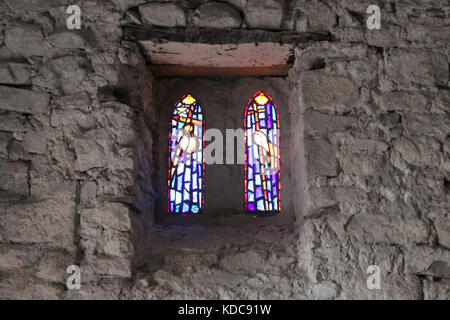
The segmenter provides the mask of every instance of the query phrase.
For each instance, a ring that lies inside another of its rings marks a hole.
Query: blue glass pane
[[[254,182],[253,181],[249,181],[248,184],[248,190],[250,191],[254,191]]]
[[[180,204],[182,201],[181,192],[176,192],[175,200],[175,204]]]
[[[193,187],[193,189],[197,189],[198,187],[197,183],[198,179],[197,178],[197,174],[194,174],[193,177],[192,181]]]
[[[196,191],[194,192],[193,193],[193,201],[194,203],[198,203],[199,202],[198,199],[198,192]]]
[[[257,187],[256,190],[256,198],[261,198],[263,195],[262,187]]]
[[[181,174],[179,177],[178,175],[177,181],[178,179],[177,184],[177,190],[180,191],[182,190],[183,181],[183,177]]]
[[[186,168],[185,171],[185,183],[188,182],[190,182],[191,178],[191,170],[190,168]]]
[[[261,211],[264,211],[265,209],[264,205],[264,201],[262,200],[258,200],[257,203],[257,209]]]

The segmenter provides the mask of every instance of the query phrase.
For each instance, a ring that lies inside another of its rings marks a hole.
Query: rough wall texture
[[[449,1],[328,1],[232,0],[216,3],[209,1],[147,1],[143,0],[77,1],[82,10],[82,30],[67,30],[65,9],[70,1],[0,0],[0,298],[71,299],[79,298],[144,299],[186,298],[266,298],[325,299],[370,298],[449,299],[450,228],[449,47]],[[154,81],[136,44],[122,38],[122,26],[130,23],[164,27],[200,27],[308,31],[329,31],[333,41],[300,44],[296,50],[296,62],[290,73],[289,107],[291,122],[291,179],[299,184],[298,194],[291,195],[297,210],[295,224],[240,227],[163,227],[153,223],[155,191],[153,187],[153,138],[158,135],[155,124],[158,107],[152,99]],[[82,290],[68,290],[65,286],[67,266],[73,264],[82,266]],[[378,4],[382,9],[382,29],[370,31],[365,26],[367,5]],[[375,263],[381,270],[381,290],[368,290],[366,268]]]

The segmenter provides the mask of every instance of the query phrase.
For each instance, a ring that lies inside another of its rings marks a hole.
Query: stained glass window
[[[204,138],[205,122],[203,116],[201,107],[197,100],[189,94],[185,94],[180,100],[175,103],[171,121],[171,129],[169,135],[168,192],[168,212],[171,213],[185,215],[196,215],[201,213],[204,207],[204,170],[205,166],[204,159]]]
[[[245,111],[244,129],[245,131],[245,174],[244,185],[245,197],[244,199],[245,211],[253,214],[276,213],[281,212],[281,200],[280,196],[281,188],[280,136],[280,128],[279,117],[277,107],[273,100],[266,92],[258,91],[249,101]]]

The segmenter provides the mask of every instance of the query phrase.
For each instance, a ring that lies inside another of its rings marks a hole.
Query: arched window
[[[245,211],[253,214],[264,213],[277,213],[281,211],[281,201],[280,197],[281,187],[280,136],[280,128],[279,117],[277,107],[272,98],[266,93],[262,91],[258,91],[249,101],[245,111],[245,120],[244,124],[245,136],[245,177],[244,181],[245,201]]]
[[[204,141],[203,137],[205,128],[205,124],[200,104],[189,94],[185,94],[179,101],[175,103],[171,121],[171,129],[169,135],[168,196],[168,209],[169,213],[185,215],[195,215],[201,213],[204,207]]]

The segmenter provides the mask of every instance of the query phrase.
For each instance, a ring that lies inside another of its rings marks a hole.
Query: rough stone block
[[[450,264],[450,256],[449,251],[438,247],[433,247],[421,245],[417,246],[411,246],[408,251],[405,252],[405,266],[407,271],[411,273],[441,278],[448,278],[450,277],[448,264]]]
[[[78,33],[73,31],[72,32],[68,31],[64,31],[66,32],[62,32],[54,34],[48,37],[48,41],[54,46],[58,48],[67,49],[72,49],[85,48],[87,44],[83,37]]]
[[[87,203],[96,198],[97,196],[97,186],[95,182],[89,181],[88,182],[87,182],[81,187],[80,200],[83,203]]]
[[[24,148],[27,152],[39,154],[43,154],[46,152],[47,146],[47,136],[45,131],[41,130],[41,131],[28,131],[24,138],[23,145]]]
[[[412,42],[425,43],[432,47],[445,47],[445,45],[449,43],[450,39],[450,26],[446,25],[437,26],[420,24],[411,19],[412,20],[408,19],[409,22],[405,28],[407,32],[406,39]]]
[[[36,114],[39,113],[46,113],[49,102],[49,95],[46,93],[36,92],[29,90],[10,87],[0,86],[0,109],[24,113]]]
[[[348,135],[342,137],[339,141],[343,149],[352,153],[378,154],[382,154],[388,150],[389,146],[385,142],[377,140],[367,139],[359,139],[352,136],[346,136]]]
[[[168,27],[175,27],[179,26],[182,27],[186,25],[186,20],[184,11],[180,7],[175,4],[171,3],[151,3],[139,6],[139,12],[141,16],[143,23],[157,26]]]
[[[0,63],[0,84],[17,85],[27,85],[31,84],[30,77],[31,66],[27,64],[21,63]]]
[[[5,0],[7,5],[12,11],[17,13],[28,12],[45,12],[55,8],[59,7],[63,8],[68,2],[67,0],[60,0],[56,1],[54,0]]]
[[[434,97],[432,105],[432,112],[440,113],[444,113],[449,108],[450,104],[450,92],[447,90],[439,90]]]
[[[0,170],[1,174],[0,181],[0,202],[5,201],[17,199],[29,195],[28,178],[28,167],[25,163],[21,162],[14,162],[0,159]]]
[[[133,113],[130,107],[126,105],[120,104],[108,104],[103,110],[103,115],[105,116],[104,123],[108,123],[108,129],[113,135],[117,143],[123,146],[132,146],[136,138],[136,135],[134,131],[129,129],[134,126]]]
[[[74,225],[75,203],[70,194],[60,194],[57,197],[37,202],[15,203],[5,208],[4,214],[0,215],[0,224],[2,227],[2,236],[5,241],[24,244],[49,244],[56,247],[70,247],[73,245]]]
[[[7,152],[8,154],[7,147],[8,145],[12,138],[12,137],[11,133],[5,132],[0,132],[0,157],[8,158],[7,157]]]
[[[37,28],[26,25],[19,24],[6,29],[4,43],[9,50],[14,53],[21,56],[28,58],[34,56],[47,56],[50,46],[44,39],[41,31]]]
[[[439,244],[445,247],[450,249],[450,218],[448,214],[447,216],[439,217],[434,221],[434,223],[436,230]]]
[[[240,28],[242,21],[239,11],[230,5],[224,3],[214,2],[210,2],[202,5],[197,8],[194,13],[193,20],[194,25],[199,27],[220,28]]]
[[[35,85],[50,89],[58,90],[60,92],[66,95],[74,94],[78,90],[81,83],[86,75],[87,61],[84,57],[76,56],[67,56],[54,59],[40,69],[36,76],[32,77],[32,83]]]
[[[324,300],[330,300],[335,298],[337,293],[337,288],[336,284],[330,281],[325,281],[323,282],[317,283],[312,285],[311,290],[312,297],[315,299]]]
[[[322,71],[313,70],[304,72],[301,78],[301,97],[303,101],[305,110],[311,109],[328,112],[340,112],[353,109],[358,98],[358,90],[352,80],[344,77],[327,74]]]
[[[63,284],[65,285],[67,277],[70,276],[66,272],[67,267],[74,264],[75,258],[74,253],[63,250],[54,251],[52,250],[46,250],[45,252],[40,254],[40,259],[36,266],[36,276],[44,280],[57,283]]]
[[[331,31],[336,24],[336,14],[331,10],[329,6],[320,2],[306,2],[301,6],[301,10],[305,17],[307,21],[307,25],[301,23],[301,21],[297,21],[297,31]],[[299,25],[305,26],[299,28]]]
[[[392,92],[383,93],[380,95],[375,95],[375,99],[378,103],[382,110],[387,111],[399,111],[412,112],[423,113],[427,112],[428,100],[425,96],[417,92],[398,91]]]
[[[304,126],[305,128],[305,133],[308,135],[321,134],[335,132],[341,132],[346,130],[352,126],[358,120],[354,117],[328,115],[317,112],[308,112],[303,115]]]
[[[104,146],[98,142],[93,140],[83,139],[76,139],[74,143],[75,152],[77,156],[75,167],[76,170],[82,171],[86,171],[93,168],[105,167],[107,163]]]
[[[63,293],[63,289],[53,284],[41,283],[37,282],[35,277],[25,274],[9,274],[11,275],[6,275],[0,279],[0,299],[5,300],[9,299],[14,300],[55,300],[60,299]]]
[[[378,156],[371,156],[363,154],[346,154],[342,162],[343,170],[346,175],[357,175],[361,176],[374,175],[380,173],[381,167],[382,169],[383,163],[382,158]]]
[[[405,219],[378,214],[368,215],[359,214],[351,218],[347,225],[347,232],[359,241],[370,243],[385,243],[402,245],[416,243],[425,243],[428,238],[428,229],[425,223],[419,219],[415,218]]]
[[[448,301],[448,299],[450,295],[450,280],[446,279],[442,279],[441,281],[429,281],[427,280],[423,281],[423,299],[426,300],[444,300]]]
[[[16,248],[8,246],[2,245],[0,248],[0,271],[11,271],[16,270],[20,268],[27,268],[34,265],[38,262],[40,253],[36,249],[24,248]]]
[[[398,46],[400,35],[401,27],[389,24],[383,24],[381,29],[377,30],[366,30],[366,39],[368,44],[375,47],[394,47]]]
[[[394,150],[399,152],[404,160],[410,164],[420,166],[434,166],[438,167],[441,163],[440,153],[441,145],[435,138],[423,136],[419,136],[414,138],[407,138],[403,137],[399,139],[394,142]]]
[[[264,259],[261,254],[255,251],[245,251],[247,252],[242,252],[231,255],[225,256],[220,262],[226,270],[231,271],[247,270],[250,269],[254,272],[265,269]]]
[[[311,214],[316,213],[318,209],[322,208],[329,207],[336,205],[337,203],[335,196],[335,188],[313,188],[308,191],[307,202],[307,211]]]
[[[128,258],[109,257],[102,257],[90,257],[82,263],[81,267],[86,278],[85,278],[87,282],[94,281],[99,278],[104,277],[108,277],[131,278],[131,262]]]
[[[120,231],[128,231],[131,229],[131,225],[128,208],[126,206],[119,203],[108,203],[101,207],[90,209],[86,209],[82,210],[81,217],[81,223],[82,227],[85,226],[92,225],[96,227],[108,228]]]
[[[450,119],[447,115],[443,114],[425,114],[421,115],[412,113],[408,113],[403,116],[404,120],[404,125],[406,129],[408,134],[412,136],[434,135],[440,139],[438,140],[444,141],[450,130]]]
[[[360,189],[352,187],[338,187],[335,191],[335,199],[340,202],[345,202],[353,204],[357,204],[362,202],[367,201],[368,197],[367,193],[364,191]]]
[[[336,156],[336,151],[334,147],[331,143],[324,139],[305,139],[306,169],[308,173],[308,177],[312,179],[317,176],[337,176],[338,172],[338,162]]]
[[[3,112],[5,113],[0,113],[0,131],[13,132],[24,132],[28,130],[25,126],[26,118],[24,115],[12,112]]]
[[[245,18],[249,28],[272,29],[279,29],[281,26],[283,15],[284,0],[256,0],[252,1],[248,1],[244,9]]]
[[[53,99],[53,103],[63,109],[76,109],[80,110],[84,112],[89,112],[92,101],[88,93],[86,92],[80,92],[75,94],[67,96],[60,97],[56,97]]]
[[[412,84],[418,84],[431,86],[438,85],[447,85],[449,70],[447,58],[443,55],[436,52],[421,50],[397,49],[393,49],[387,59],[386,70],[387,75],[393,79],[397,83],[401,85],[408,86]]]

